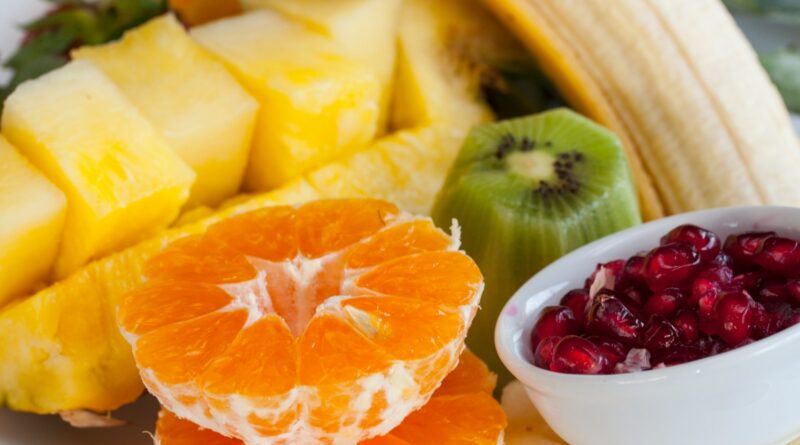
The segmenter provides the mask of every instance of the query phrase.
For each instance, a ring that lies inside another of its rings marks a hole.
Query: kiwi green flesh
[[[528,117],[479,126],[470,133],[437,199],[432,212],[434,221],[442,227],[448,227],[453,217],[460,222],[463,249],[476,260],[485,277],[486,286],[479,310],[466,343],[498,373],[502,384],[511,379],[496,355],[493,339],[494,325],[503,306],[511,295],[533,274],[569,251],[608,234],[641,223],[636,196],[626,161],[619,141],[612,133],[571,111],[561,109]],[[513,172],[506,159],[510,153],[527,153],[539,150],[558,161],[563,153],[580,154],[580,160],[567,169],[579,184],[578,188],[556,188],[564,185],[554,180],[544,189],[539,179]],[[526,138],[537,143],[535,148],[523,150],[521,142],[498,158],[497,147],[509,134],[519,142]]]

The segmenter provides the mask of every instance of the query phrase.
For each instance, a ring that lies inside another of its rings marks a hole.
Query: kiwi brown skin
[[[476,261],[485,277],[486,286],[479,310],[466,342],[500,377],[499,389],[512,378],[497,357],[493,342],[494,326],[502,308],[510,296],[537,271],[564,254],[593,240],[641,222],[636,195],[621,143],[610,131],[567,109],[558,109],[531,116],[477,126],[472,130],[453,165],[433,208],[433,219],[441,227],[449,227],[453,218],[461,225],[462,248]]]

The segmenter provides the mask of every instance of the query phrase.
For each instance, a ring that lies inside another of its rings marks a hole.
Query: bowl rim
[[[585,255],[601,246],[618,243],[629,237],[653,236],[649,232],[663,230],[663,226],[669,226],[688,223],[687,219],[703,219],[739,212],[753,212],[757,214],[772,212],[783,212],[796,213],[798,220],[796,229],[800,232],[800,207],[772,205],[747,205],[707,209],[673,215],[644,223],[612,234],[589,243],[561,257],[538,272],[526,281],[505,304],[495,325],[495,347],[502,362],[515,377],[528,387],[531,382],[548,385],[568,384],[583,387],[601,384],[623,386],[640,385],[668,379],[678,379],[728,369],[743,360],[756,358],[770,352],[786,343],[800,340],[800,324],[788,328],[782,331],[749,344],[720,354],[673,366],[637,372],[617,374],[584,375],[560,373],[539,368],[518,353],[519,347],[525,340],[522,336],[505,335],[519,332],[519,328],[510,324],[516,317],[504,316],[510,307],[521,308],[530,299],[551,287],[552,283],[537,283],[545,276]],[[527,317],[534,317],[545,307],[543,303]],[[703,227],[702,220],[694,223]],[[659,232],[656,238],[664,234]]]

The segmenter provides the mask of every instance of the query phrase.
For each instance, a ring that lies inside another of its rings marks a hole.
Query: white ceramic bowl
[[[563,257],[535,275],[509,300],[498,321],[495,334],[496,346],[503,363],[525,386],[531,400],[554,430],[572,445],[763,445],[784,444],[800,434],[800,326],[795,326],[744,347],[712,357],[668,368],[628,374],[593,376],[560,374],[532,366],[528,335],[542,307],[555,304],[567,290],[580,287],[598,263],[629,256],[657,245],[661,236],[677,225],[691,223],[713,230],[723,238],[730,234],[754,230],[773,230],[783,235],[800,237],[800,208],[765,206],[751,206],[708,210],[679,215],[655,221],[614,234],[585,246]]]

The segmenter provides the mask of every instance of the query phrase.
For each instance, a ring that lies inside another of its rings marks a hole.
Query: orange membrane
[[[422,406],[455,365],[479,300],[484,281],[475,263],[457,248],[457,241],[433,226],[429,219],[406,214],[390,203],[374,200],[324,200],[297,207],[273,207],[240,215],[210,227],[206,233],[181,239],[150,260],[145,268],[147,283],[124,298],[118,316],[123,334],[131,343],[144,382],[166,409],[207,429],[246,441],[267,444],[345,444],[387,433],[412,411]]]

